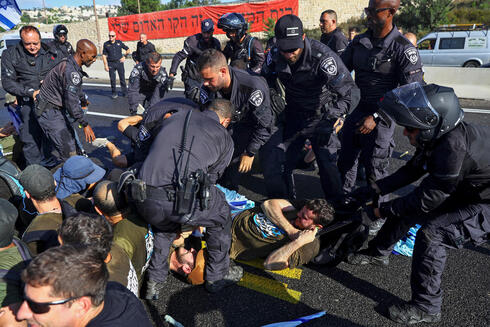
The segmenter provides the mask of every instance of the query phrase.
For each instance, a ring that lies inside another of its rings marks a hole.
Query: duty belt
[[[163,186],[159,187],[155,187],[150,185],[146,185],[147,189],[147,197],[151,197],[152,194],[161,199],[165,197],[166,197],[169,202],[174,202],[175,200],[175,193],[176,195],[175,188],[171,185]]]

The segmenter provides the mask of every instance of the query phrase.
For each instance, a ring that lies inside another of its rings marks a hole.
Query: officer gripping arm
[[[143,70],[142,63],[138,63],[132,70],[129,78],[128,97],[129,110],[132,116],[137,113],[137,109],[139,104],[143,104],[144,98],[145,100],[145,95],[140,92],[140,81],[142,77]]]
[[[197,39],[192,36],[187,38],[184,42],[184,44],[183,49],[176,53],[173,58],[172,61],[169,76],[174,78],[177,74],[177,69],[182,61],[193,54],[195,50],[197,56],[199,55],[201,51],[197,48]]]

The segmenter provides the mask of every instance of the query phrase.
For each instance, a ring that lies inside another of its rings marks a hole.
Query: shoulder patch
[[[71,80],[74,85],[76,85],[80,84],[81,80],[81,79],[80,75],[76,72],[71,72]]]
[[[404,51],[404,53],[408,60],[414,65],[417,63],[418,59],[418,54],[417,50],[413,47],[410,47]]]
[[[143,142],[150,138],[151,134],[146,128],[144,125],[142,125],[138,133],[138,137],[141,142]]]
[[[201,87],[199,96],[200,102],[201,104],[205,104],[209,101],[209,97],[208,93],[205,88]]]
[[[261,90],[255,90],[255,91],[251,93],[249,100],[250,103],[256,107],[260,106],[262,104],[264,97],[264,96]]]
[[[138,68],[136,66],[134,69],[133,67],[132,73],[131,71],[130,78],[132,78],[138,76],[139,74],[140,73]]]
[[[336,75],[337,73],[337,64],[334,58],[332,57],[328,57],[321,62],[320,67],[324,72],[330,75]]]
[[[267,55],[266,61],[266,65],[270,65],[272,62],[272,58],[273,54],[272,51],[268,51],[270,52]]]

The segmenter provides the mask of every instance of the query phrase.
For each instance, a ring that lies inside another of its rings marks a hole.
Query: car
[[[0,58],[2,53],[5,49],[12,47],[13,46],[14,46],[21,41],[20,36],[18,32],[14,33],[10,33],[3,36],[0,40]],[[41,38],[42,42],[46,44],[53,40],[54,40],[53,34],[50,32],[41,32]]]
[[[453,25],[444,25],[420,39],[417,44],[422,61],[424,66],[441,66],[464,67],[478,67],[490,63],[490,55],[489,28],[482,24],[455,24]]]

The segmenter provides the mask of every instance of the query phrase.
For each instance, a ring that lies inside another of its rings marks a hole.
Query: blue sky
[[[46,7],[60,7],[64,5],[71,6],[89,5],[93,5],[93,0],[45,0]],[[42,8],[42,0],[16,0],[18,5],[22,9],[27,9],[35,7]],[[120,0],[96,0],[96,5],[120,4]]]

